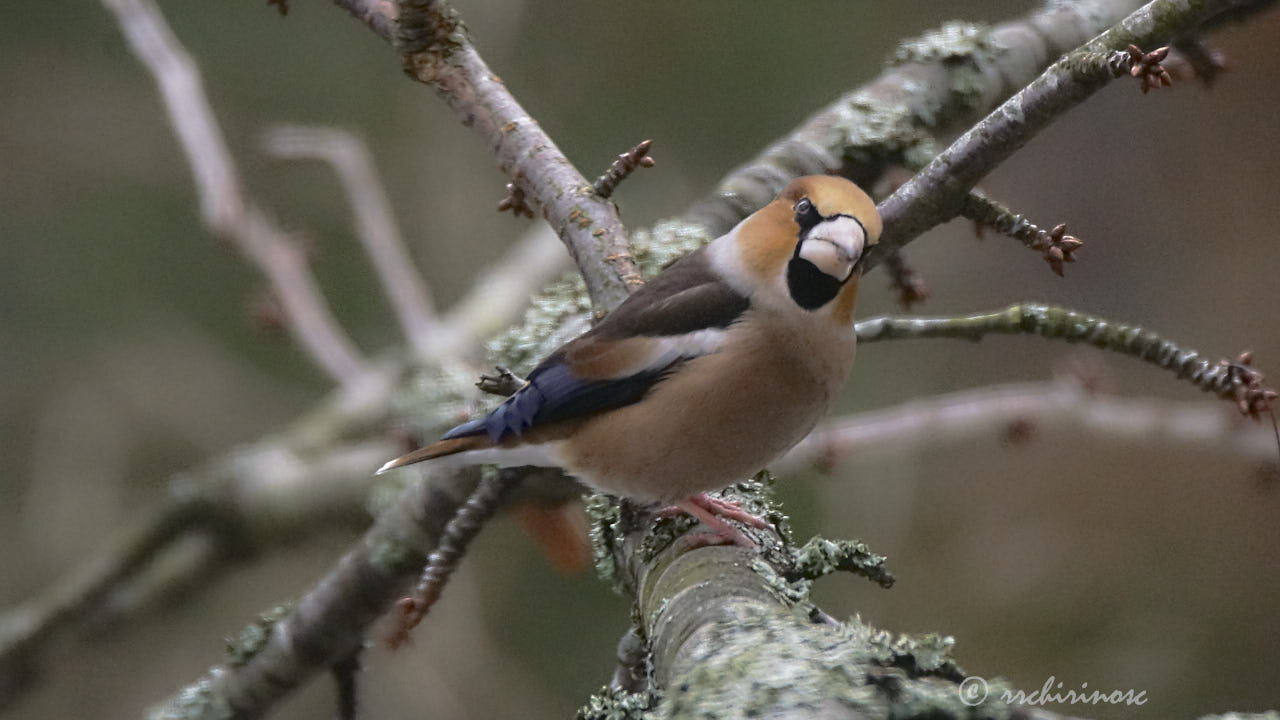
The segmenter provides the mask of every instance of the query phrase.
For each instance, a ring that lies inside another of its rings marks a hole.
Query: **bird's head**
[[[857,281],[865,251],[879,240],[881,221],[872,199],[852,182],[835,176],[808,176],[795,179],[768,205],[746,220],[736,233],[744,268],[760,282],[770,284],[780,277],[786,296],[805,311],[814,311],[827,306],[839,298],[840,315],[851,317]]]

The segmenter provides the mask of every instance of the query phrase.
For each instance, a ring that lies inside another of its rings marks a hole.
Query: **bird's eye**
[[[806,215],[813,210],[812,202],[807,198],[803,198],[798,201],[794,207],[795,214],[799,217]]]

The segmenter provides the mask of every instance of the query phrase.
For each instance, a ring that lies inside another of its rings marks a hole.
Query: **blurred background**
[[[11,606],[56,580],[159,496],[169,475],[281,427],[322,398],[331,385],[295,346],[255,329],[248,310],[261,285],[257,274],[201,227],[191,177],[149,76],[129,52],[112,18],[95,2],[0,6],[0,454],[10,462],[0,482],[0,606]],[[973,675],[1002,676],[1030,692],[1052,676],[1069,688],[1146,690],[1143,708],[1050,708],[1086,716],[1164,718],[1280,706],[1274,668],[1280,663],[1280,485],[1266,465],[1218,453],[1086,436],[927,444],[927,450],[853,465],[838,477],[785,477],[781,493],[800,536],[860,537],[889,558],[899,583],[888,592],[848,577],[820,581],[816,598],[836,617],[854,614],[889,630],[954,634],[958,662]],[[1278,12],[1214,36],[1234,68],[1209,90],[1191,81],[1143,97],[1132,82],[1118,82],[1066,116],[983,182],[987,191],[1046,227],[1065,220],[1087,244],[1062,280],[1015,242],[955,222],[912,244],[908,254],[934,292],[923,313],[991,309],[1023,298],[1055,302],[1147,326],[1216,357],[1254,348],[1260,368],[1280,378],[1280,242]],[[653,138],[658,165],[625,182],[615,199],[632,228],[679,213],[729,170],[842,92],[874,77],[897,42],[954,19],[995,22],[1033,9],[1034,2],[785,3],[687,2],[624,3],[457,0],[482,54],[573,161],[590,177],[638,139]],[[285,19],[261,3],[161,3],[172,26],[202,68],[207,91],[252,193],[286,226],[314,244],[314,267],[341,322],[370,355],[401,340],[353,234],[350,214],[328,170],[268,162],[258,143],[264,128],[282,122],[339,126],[367,138],[413,253],[443,307],[525,230],[528,221],[493,212],[505,184],[488,151],[428,89],[405,78],[389,46],[328,2],[296,2]],[[609,677],[629,607],[590,574],[558,574],[510,521],[486,533],[407,652],[370,651],[362,680],[368,717],[566,718]],[[271,605],[308,589],[355,535],[346,526],[261,556],[142,621],[52,653],[43,683],[9,710],[13,717],[132,717],[217,662],[224,639]],[[996,338],[977,345],[938,341],[867,346],[839,410],[842,414],[992,383],[1046,379],[1062,364],[1085,364],[1117,393],[1216,403],[1149,365],[1032,338]],[[277,711],[282,719],[331,715],[331,686],[319,681]],[[896,310],[880,272],[864,282],[862,316]]]

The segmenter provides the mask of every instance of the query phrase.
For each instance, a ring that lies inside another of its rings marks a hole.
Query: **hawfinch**
[[[626,300],[594,328],[559,348],[535,367],[522,388],[486,416],[451,429],[438,442],[386,463],[378,472],[445,456],[453,465],[557,466],[598,490],[642,501],[673,505],[696,517],[727,542],[755,546],[724,517],[758,525],[763,522],[730,502],[705,495],[758,471],[794,446],[815,426],[845,383],[855,358],[854,310],[864,251],[880,237],[881,221],[871,198],[851,182],[838,177],[812,176],[795,179],[772,202],[717,239],[671,265]]]

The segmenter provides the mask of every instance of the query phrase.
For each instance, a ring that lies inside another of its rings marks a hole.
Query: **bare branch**
[[[1018,303],[1000,311],[945,317],[880,317],[859,321],[855,326],[860,344],[890,339],[913,339],[947,337],[977,341],[990,334],[1035,334],[1072,343],[1080,342],[1134,357],[1175,373],[1176,377],[1238,405],[1242,413],[1255,417],[1268,410],[1277,393],[1263,383],[1263,376],[1251,367],[1252,355],[1244,352],[1236,360],[1220,359],[1216,363],[1195,350],[1185,348],[1148,330],[1061,307],[1037,303]]]
[[[338,325],[307,266],[305,253],[249,199],[239,181],[234,163],[204,92],[196,65],[178,41],[152,0],[101,0],[113,12],[132,49],[155,77],[169,116],[195,176],[203,221],[212,231],[228,240],[267,277],[283,308],[291,332],[317,365],[340,384],[349,384],[366,374],[366,363],[354,345]]]
[[[330,165],[337,174],[356,217],[358,236],[365,248],[407,339],[419,354],[427,354],[437,330],[437,319],[428,289],[416,269],[405,245],[384,188],[377,174],[365,143],[347,131],[331,128],[312,128],[297,126],[280,126],[269,131],[264,139],[267,150],[277,157],[294,160],[319,160]]]
[[[979,229],[984,226],[991,226],[1001,233],[1018,240],[1027,248],[1040,251],[1056,275],[1063,276],[1063,263],[1075,262],[1074,252],[1082,246],[1083,242],[1073,236],[1065,235],[1066,225],[1061,223],[1048,232],[978,191],[973,189],[967,196],[961,210],[962,215],[978,224]],[[886,260],[891,261],[892,256]]]
[[[1191,73],[1207,88],[1211,88],[1221,73],[1230,70],[1226,55],[1219,50],[1210,46],[1198,38],[1192,37],[1177,40],[1174,44],[1175,53],[1166,64],[1173,70],[1175,75],[1179,75],[1176,69],[1178,62],[1185,62]]]
[[[879,206],[885,228],[880,242],[868,253],[867,268],[874,267],[882,258],[937,225],[958,216],[976,183],[1046,126],[1113,80],[1116,72],[1116,52],[1128,52],[1128,46],[1148,47],[1164,43],[1176,36],[1191,33],[1208,20],[1238,4],[1235,0],[1210,0],[1202,3],[1183,0],[1154,0],[1080,48],[1069,53],[963,135]]]
[[[885,261],[890,277],[891,288],[897,296],[898,303],[906,310],[910,310],[913,305],[924,301],[929,297],[930,291],[922,275],[909,265],[905,257],[900,251],[887,256]]]
[[[460,343],[473,344],[505,328],[529,302],[530,294],[569,267],[568,259],[555,235],[545,223],[539,222],[523,234],[496,263],[491,264],[474,283],[470,291],[455,303],[443,317],[443,336],[450,339],[446,344],[453,345]]]
[[[626,152],[619,155],[603,175],[597,178],[593,185],[594,192],[603,199],[611,197],[617,186],[639,167],[654,167],[654,158],[648,155],[653,140],[644,140]]]
[[[1276,447],[1268,428],[1244,427],[1223,408],[1202,402],[1177,402],[1090,394],[1075,378],[1064,377],[1052,382],[1001,385],[924,399],[890,408],[827,421],[773,466],[775,472],[786,474],[812,469],[831,474],[850,463],[912,454],[922,449],[954,446],[986,438],[1016,444],[1040,438],[1070,437],[1074,446],[1085,432],[1101,441],[1191,449],[1209,454],[1229,456],[1244,463],[1274,464]]]
[[[612,204],[596,195],[591,185],[570,162],[531,116],[524,110],[475,50],[456,12],[442,0],[400,0],[396,45],[404,54],[406,68],[416,79],[437,89],[468,127],[477,132],[494,151],[501,170],[511,178],[514,185],[541,208],[542,214],[565,243],[585,281],[589,297],[598,312],[616,307],[643,280],[631,257],[624,229]]]
[[[441,595],[445,586],[472,542],[487,521],[493,517],[522,479],[518,470],[500,470],[482,477],[477,488],[449,521],[442,532],[435,549],[429,555],[427,565],[411,595],[396,603],[396,626],[388,642],[394,647],[402,645]]]

